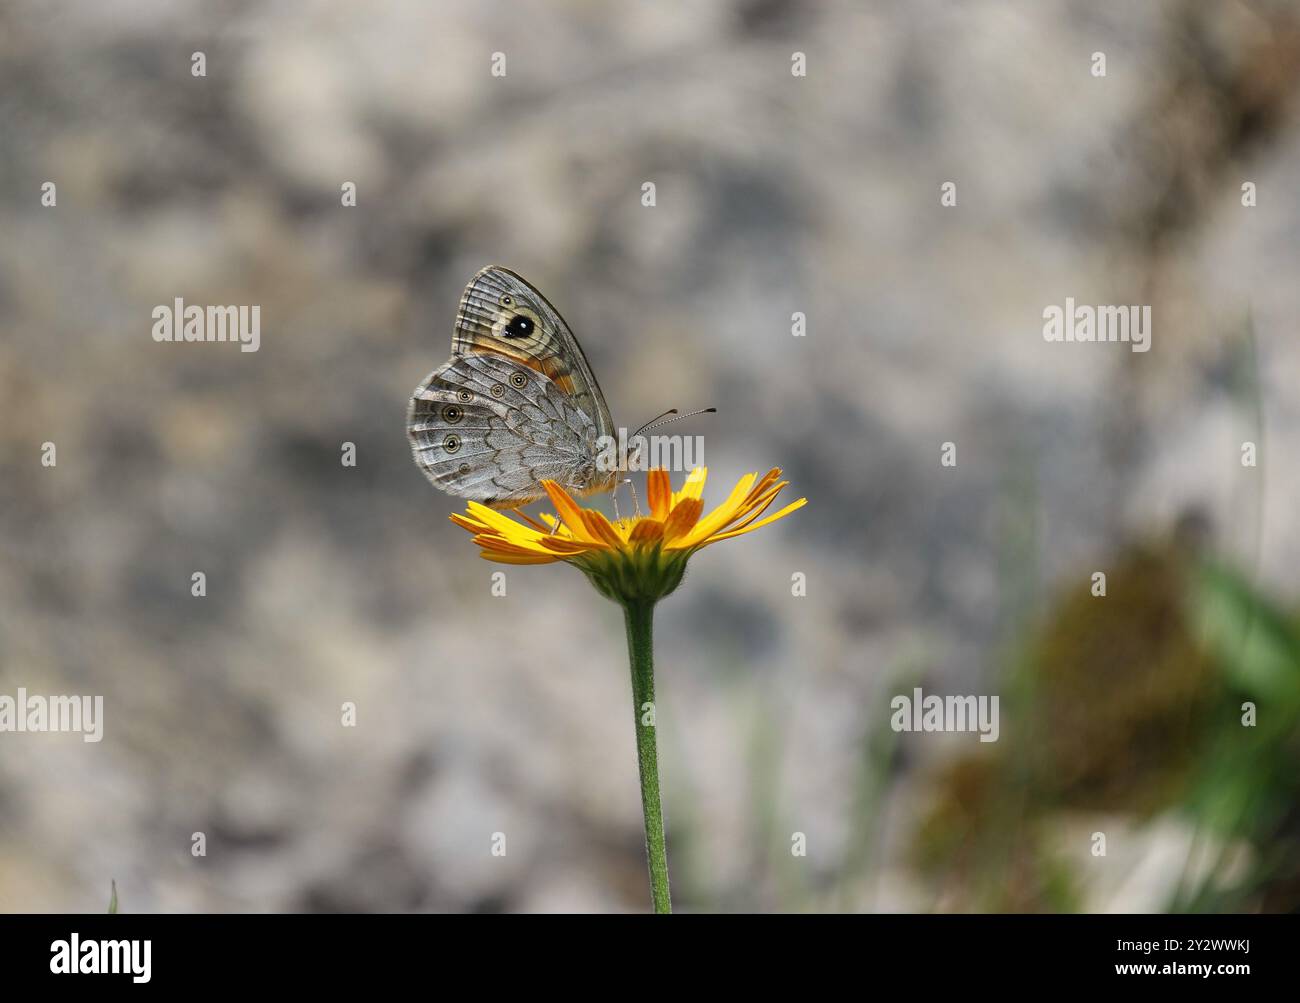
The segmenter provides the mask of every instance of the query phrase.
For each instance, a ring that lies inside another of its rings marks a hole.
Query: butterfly
[[[616,435],[611,414],[592,370],[571,329],[548,300],[521,276],[501,266],[480,269],[463,292],[454,328],[451,359],[433,371],[414,391],[407,412],[407,427],[415,463],[439,490],[496,508],[513,508],[543,497],[542,479],[554,480],[572,494],[586,495],[614,488],[619,471],[600,461],[602,450]]]

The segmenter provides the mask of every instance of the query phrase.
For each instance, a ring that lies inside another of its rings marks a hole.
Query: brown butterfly
[[[585,495],[614,488],[619,471],[599,462],[602,449],[616,434],[610,412],[590,366],[569,326],[544,296],[515,272],[491,265],[476,273],[462,295],[453,335],[452,358],[429,375],[414,392],[407,413],[407,427],[416,464],[438,489],[497,508],[513,508],[542,497],[541,479],[554,480],[571,493]]]

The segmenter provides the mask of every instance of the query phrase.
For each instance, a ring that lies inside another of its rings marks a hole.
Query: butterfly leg
[[[634,504],[634,517],[640,517],[639,505],[634,485],[631,478],[625,478],[616,481],[611,492],[611,496],[616,521],[622,521],[617,499],[618,489],[624,484],[628,485],[632,495]]]

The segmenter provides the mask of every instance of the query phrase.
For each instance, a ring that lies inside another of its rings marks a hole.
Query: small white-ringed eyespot
[[[474,397],[473,393],[467,390],[461,389],[457,395],[458,399],[463,403],[469,403],[473,401]]]
[[[443,441],[443,447],[447,453],[454,453],[459,450],[461,443],[460,437],[454,434],[448,434]]]
[[[521,389],[527,385],[527,378],[521,373],[514,373],[509,378],[510,384],[517,389]]]
[[[463,419],[464,415],[463,409],[457,405],[449,404],[443,407],[441,414],[442,420],[448,424],[454,424],[458,423]]]
[[[497,383],[490,388],[490,392],[493,397],[498,399],[504,396],[506,389],[505,385]]]

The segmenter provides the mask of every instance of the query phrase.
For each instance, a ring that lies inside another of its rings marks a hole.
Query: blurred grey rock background
[[[413,386],[446,356],[460,288],[486,262],[509,265],[546,291],[580,336],[619,423],[632,427],[668,407],[721,409],[682,431],[703,434],[713,502],[745,471],[783,466],[809,508],[771,530],[702,554],[658,618],[661,746],[675,893],[681,908],[929,908],[934,902],[901,863],[918,762],[945,747],[913,741],[891,786],[884,852],[853,872],[857,770],[901,673],[948,692],[982,692],[1009,629],[1063,582],[1085,577],[1127,538],[1204,512],[1220,548],[1293,597],[1300,563],[1297,296],[1300,22],[1284,2],[799,4],[770,0],[710,4],[19,2],[0,9],[0,525],[0,691],[104,694],[107,737],[0,735],[0,910],[101,910],[115,876],[124,910],[641,910],[647,895],[620,615],[569,568],[508,568],[508,596],[492,598],[490,572],[410,461],[402,417]],[[1041,311],[1070,295],[1080,302],[1153,304],[1153,351],[1044,343]],[[150,310],[174,300],[261,305],[262,349],[153,343]],[[1254,437],[1253,399],[1263,422],[1260,470],[1241,469],[1239,442]],[[1240,391],[1252,348],[1261,383],[1253,398]],[[794,830],[808,834],[808,859],[789,857]],[[943,441],[958,443],[957,468],[938,465]],[[342,702],[358,704],[358,728],[339,726]],[[40,207],[42,182],[57,182],[58,207]],[[791,52],[807,53],[808,77],[791,77]],[[790,337],[792,312],[807,313],[807,338]],[[958,206],[940,207],[939,187],[956,181]],[[790,597],[792,572],[807,574],[808,597]],[[195,570],[208,574],[207,598],[189,595]],[[1258,184],[1259,207],[1241,207],[1245,180]],[[1108,54],[1105,79],[1089,74],[1094,50]],[[357,207],[340,206],[342,182],[357,183]],[[357,467],[340,466],[342,442],[357,443]],[[57,443],[58,467],[40,466],[44,441]],[[207,857],[190,856],[193,832],[207,833]],[[494,831],[508,837],[506,858],[488,854]],[[207,77],[191,76],[191,52],[206,53]],[[656,182],[657,206],[641,206],[642,182]],[[507,55],[507,77],[490,76],[495,51]]]

